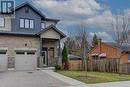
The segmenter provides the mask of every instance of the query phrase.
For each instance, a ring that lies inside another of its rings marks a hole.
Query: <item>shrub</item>
[[[68,62],[68,54],[66,44],[64,42],[64,47],[62,51],[62,65],[64,70],[68,70],[69,69]]]
[[[59,65],[55,65],[55,70],[58,71],[56,70],[61,70],[61,66]]]

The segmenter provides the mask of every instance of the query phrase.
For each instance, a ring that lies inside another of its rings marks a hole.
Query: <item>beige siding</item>
[[[41,38],[45,38],[56,39],[60,39],[60,35],[55,31],[52,29],[50,29],[48,30],[42,34],[41,33]]]
[[[0,27],[0,30],[3,31],[11,31],[11,17],[4,17],[5,19],[5,26],[4,27]]]

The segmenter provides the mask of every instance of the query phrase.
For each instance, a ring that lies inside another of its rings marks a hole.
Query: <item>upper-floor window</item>
[[[41,28],[44,29],[45,27],[45,23],[41,23]]]
[[[34,20],[30,19],[20,19],[20,28],[21,28],[34,29]]]
[[[4,27],[5,23],[5,19],[2,17],[0,17],[0,27]]]
[[[33,29],[34,27],[34,20],[30,20],[30,28]]]
[[[25,19],[25,28],[29,28],[29,19]]]
[[[130,61],[130,53],[128,56],[128,61]]]

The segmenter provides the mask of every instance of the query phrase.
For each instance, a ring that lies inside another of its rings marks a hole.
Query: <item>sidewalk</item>
[[[113,82],[103,83],[90,84],[86,84],[77,80],[64,76],[55,72],[51,70],[41,70],[51,76],[60,80],[68,84],[69,85],[71,85],[66,87],[130,87],[130,81]]]
[[[60,80],[68,84],[69,85],[71,85],[66,87],[90,87],[88,85],[84,83],[74,79],[64,76],[55,72],[51,70],[41,70],[51,76]]]
[[[103,83],[91,84],[90,83],[89,87],[130,87],[130,81],[123,81],[119,82],[113,82]]]

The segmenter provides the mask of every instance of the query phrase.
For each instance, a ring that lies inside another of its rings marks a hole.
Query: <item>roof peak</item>
[[[48,29],[52,29],[53,27],[53,31],[54,30],[61,35],[62,39],[63,38],[67,36],[62,32],[55,27],[57,26],[51,25],[47,27],[42,30],[38,33],[36,34],[39,35],[44,32],[48,30]]]
[[[21,4],[17,6],[16,5],[15,11],[16,11],[25,6],[29,6],[29,7],[33,9],[31,10],[33,10],[39,15],[43,18],[42,19],[49,21],[55,21],[56,23],[60,21],[61,20],[56,19],[46,18],[46,16],[38,9],[30,3],[29,2],[25,2]]]

